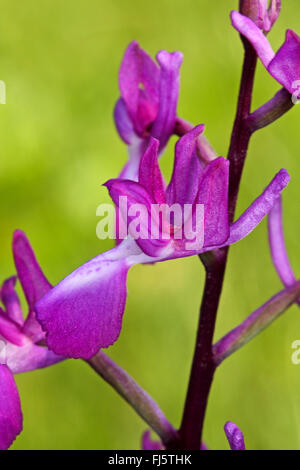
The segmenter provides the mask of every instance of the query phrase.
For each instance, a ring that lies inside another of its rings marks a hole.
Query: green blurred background
[[[96,238],[96,206],[109,200],[102,183],[118,174],[127,157],[125,148],[114,129],[112,110],[118,96],[117,73],[124,49],[133,38],[153,55],[160,49],[180,50],[184,53],[178,114],[196,124],[204,122],[207,126],[206,133],[220,155],[226,154],[236,103],[242,56],[242,50],[238,35],[230,26],[229,11],[237,7],[237,1],[185,0],[153,0],[149,2],[121,0],[42,0],[0,0],[0,77],[7,85],[7,105],[0,105],[1,150],[0,169],[1,229],[0,234],[1,259],[0,272],[2,279],[14,273],[10,246],[13,230],[19,227],[26,232],[50,281],[56,283],[75,268],[113,245],[111,241],[102,242]],[[193,349],[204,272],[197,257],[131,269],[128,285],[129,293],[121,338],[107,352],[134,377],[157,401],[176,426],[180,421]],[[222,426],[228,420],[234,421],[243,429],[248,449],[300,449],[300,367],[291,363],[291,343],[300,337],[300,311],[294,306],[269,329],[224,363],[217,372],[210,398],[204,434],[205,441],[213,449],[228,448]],[[147,427],[121,399],[82,361],[69,360],[51,368],[17,376],[24,415],[24,431],[14,445],[14,449],[138,449],[142,433]],[[238,214],[253,200],[282,166],[292,174],[292,181],[284,194],[285,226],[288,249],[296,272],[300,272],[299,231],[300,172],[299,145],[299,109],[295,108],[278,122],[254,136],[246,165],[238,208]],[[248,314],[280,289],[281,285],[271,264],[265,221],[248,238],[232,248],[217,326],[216,339],[243,320]],[[270,38],[275,49],[281,44],[287,27],[300,31],[299,1],[289,0]],[[259,64],[255,92],[255,105],[262,104],[280,88]],[[165,173],[170,174],[174,139],[161,163]]]

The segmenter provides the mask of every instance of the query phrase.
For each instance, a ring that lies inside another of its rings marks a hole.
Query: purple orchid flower
[[[129,161],[121,173],[121,177],[128,179],[137,180],[140,160],[148,145],[150,137],[155,137],[160,142],[160,152],[162,152],[174,130],[176,119],[176,113],[179,90],[179,71],[183,58],[180,52],[169,53],[163,50],[158,53],[156,57],[159,67],[135,40],[127,48],[120,68],[119,83],[121,97],[117,102],[114,113],[115,123],[120,136],[129,148]]]
[[[128,270],[135,264],[158,262],[206,252],[216,248],[227,246],[244,238],[254,229],[271,209],[283,189],[289,183],[289,175],[285,170],[281,170],[262,193],[235,223],[229,226],[227,201],[228,191],[228,161],[221,157],[213,161],[203,170],[195,155],[196,139],[203,130],[203,126],[197,126],[176,143],[174,169],[170,184],[165,187],[158,163],[158,155],[159,143],[156,139],[152,140],[141,161],[139,172],[139,182],[120,179],[110,180],[106,185],[114,202],[118,207],[120,195],[126,196],[130,205],[136,202],[142,203],[150,211],[152,205],[165,202],[169,206],[175,203],[179,205],[190,204],[193,208],[198,204],[204,204],[204,239],[202,248],[194,250],[184,248],[186,240],[175,239],[175,227],[169,239],[142,239],[134,240],[129,237],[113,249],[100,255],[88,262],[68,276],[38,301],[35,307],[38,320],[47,334],[47,343],[50,349],[67,357],[82,358],[90,358],[101,348],[107,347],[116,341],[120,333],[127,294],[126,283]]]
[[[232,24],[237,31],[248,39],[256,51],[259,58],[267,70],[273,77],[277,81],[292,94],[299,90],[300,70],[300,38],[296,33],[291,30],[287,30],[285,42],[275,55],[274,51],[266,37],[256,24],[249,18],[233,10],[231,14]]]
[[[18,276],[25,294],[29,308],[28,317],[24,320],[18,296],[15,290],[16,276],[7,279],[3,284],[0,291],[0,298],[3,305],[0,309],[0,449],[4,450],[8,448],[22,430],[22,414],[20,400],[13,374],[24,372],[46,367],[64,359],[59,357],[42,345],[45,335],[35,317],[34,308],[36,301],[48,292],[51,287],[40,268],[28,240],[23,232],[18,231],[14,233],[13,246],[13,253]]]
[[[271,0],[271,2],[268,0],[240,0],[240,10],[242,14],[248,17],[262,30],[266,33],[270,31],[273,25],[277,19],[280,13],[281,7],[281,0]],[[269,2],[270,6],[268,7]]]
[[[274,266],[284,286],[287,287],[291,286],[297,281],[290,263],[285,244],[283,228],[282,213],[282,201],[280,196],[276,202],[273,207],[269,214],[268,221],[269,247],[270,245],[271,254]],[[297,303],[300,307],[300,298]]]
[[[225,433],[231,450],[245,450],[245,446],[243,433],[242,432],[238,427],[237,425],[232,422],[227,422],[224,427]]]

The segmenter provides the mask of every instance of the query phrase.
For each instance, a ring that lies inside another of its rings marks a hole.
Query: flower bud
[[[277,19],[279,15],[281,8],[281,0],[271,0],[271,3],[267,0],[240,0],[240,12],[244,15],[248,17],[262,30],[266,33],[268,33]]]

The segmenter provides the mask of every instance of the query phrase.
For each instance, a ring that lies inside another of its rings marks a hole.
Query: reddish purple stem
[[[215,367],[212,357],[212,348],[217,312],[223,284],[228,252],[228,248],[218,251],[203,259],[206,269],[206,279],[200,311],[199,325],[187,394],[181,426],[179,431],[181,448],[191,450],[200,448],[203,427],[209,394],[214,375]],[[228,156],[230,163],[229,206],[230,223],[233,221],[241,177],[250,139],[252,133],[246,121],[250,113],[253,87],[257,58],[256,53],[248,41],[242,38],[244,44],[245,52],[242,76],[236,116],[233,128]]]

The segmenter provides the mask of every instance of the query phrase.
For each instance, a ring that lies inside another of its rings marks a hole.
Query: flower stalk
[[[100,350],[94,357],[86,361],[106,382],[112,386],[117,393],[125,399],[136,412],[160,437],[165,446],[169,446],[174,447],[178,439],[176,431],[167,419],[161,410],[149,394],[138,385],[129,374],[120,367],[110,358]]]
[[[216,367],[213,360],[212,349],[212,344],[218,307],[221,294],[226,264],[227,248],[220,250],[212,263],[206,265],[206,278],[200,311],[199,323],[190,378],[181,425],[179,432],[182,449],[196,450],[200,448],[201,437],[207,403],[210,389]]]
[[[229,194],[229,213],[230,221],[233,221],[235,212],[239,188],[245,160],[252,132],[247,123],[251,108],[252,95],[257,61],[257,56],[255,51],[247,39],[241,36],[244,47],[244,60],[237,108],[235,120],[232,132],[228,156],[230,163]]]
[[[214,345],[213,350],[214,363],[217,366],[225,359],[243,346],[265,329],[293,304],[300,297],[300,281],[297,281],[291,286],[283,290],[273,297],[249,316],[243,323],[231,331],[222,338]]]
[[[205,415],[210,391],[216,366],[213,359],[213,338],[218,308],[222,290],[228,254],[228,248],[224,248],[215,261],[205,266],[206,272],[206,280],[200,310],[199,324],[190,377],[182,421],[179,433],[183,449],[199,449],[201,440]],[[233,222],[240,182],[250,139],[252,133],[247,124],[247,119],[250,113],[253,87],[257,60],[257,54],[247,39],[242,38],[245,52],[237,109],[233,128],[228,156],[230,162],[229,185],[229,214],[230,222]]]
[[[284,88],[283,88],[277,92],[274,97],[265,104],[249,115],[247,119],[246,118],[246,123],[252,133],[267,126],[271,124],[281,117],[292,108],[294,105],[291,94]]]

